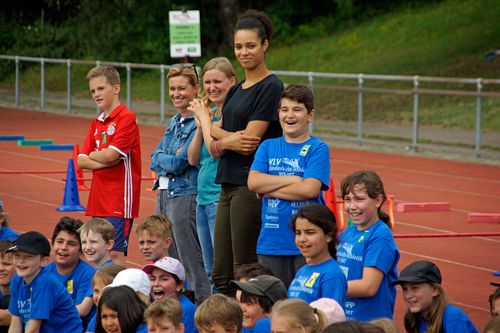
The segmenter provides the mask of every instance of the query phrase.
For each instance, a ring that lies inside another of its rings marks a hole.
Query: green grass
[[[278,70],[375,74],[497,78],[500,71],[500,58],[490,63],[483,59],[485,54],[500,47],[500,3],[496,0],[457,0],[400,11],[396,13],[380,16],[354,27],[338,29],[325,36],[325,21],[320,19],[317,28],[313,22],[308,27],[298,27],[297,31],[323,31],[320,37],[303,38],[301,42],[293,42],[286,44],[272,43],[266,58],[269,69]],[[475,128],[476,97],[421,95],[420,100],[420,123],[424,125],[465,128]],[[326,119],[352,121],[357,119],[357,92],[333,89],[332,85],[340,85],[355,88],[358,83],[354,80],[316,79],[314,90],[318,116]],[[364,119],[368,121],[407,124],[412,122],[413,112],[413,96],[409,94],[394,94],[366,92],[364,96]],[[160,71],[133,70],[132,75],[132,99],[160,102]],[[500,131],[500,98],[483,98],[483,130]],[[48,90],[66,90],[66,65],[46,65],[47,75],[46,86]],[[35,91],[40,89],[40,65],[23,65],[21,89]],[[75,96],[83,97],[88,96],[88,88],[84,77],[90,66],[74,65],[73,70],[73,91]],[[412,83],[365,81],[365,87],[400,89],[410,92]],[[425,84],[421,88],[475,90],[475,85],[453,84]],[[1,88],[14,87],[13,70],[11,75],[4,77],[0,83]],[[307,83],[307,79],[281,76],[285,83]],[[126,95],[126,73],[124,69],[119,69],[122,76],[122,100]],[[500,86],[484,86],[485,91],[500,91]],[[232,60],[241,79],[242,71],[233,58]]]

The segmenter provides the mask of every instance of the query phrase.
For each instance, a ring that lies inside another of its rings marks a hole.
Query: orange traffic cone
[[[75,143],[73,150],[73,158],[74,168],[76,172],[78,190],[87,191],[89,190],[89,187],[84,184],[83,177],[83,171],[78,167],[77,158],[78,160],[79,150],[79,145]]]

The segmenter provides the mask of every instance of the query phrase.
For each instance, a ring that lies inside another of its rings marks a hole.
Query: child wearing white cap
[[[148,274],[151,285],[151,296],[154,302],[170,298],[178,300],[182,307],[183,311],[183,316],[182,321],[185,327],[185,332],[198,332],[194,324],[194,315],[196,308],[194,304],[185,294],[184,284],[186,277],[184,268],[180,261],[171,257],[165,257],[152,264],[144,266],[143,271]]]

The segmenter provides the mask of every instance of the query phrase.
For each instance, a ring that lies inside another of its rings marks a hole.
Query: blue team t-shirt
[[[347,281],[345,276],[336,261],[332,258],[321,263],[313,265],[309,264],[304,265],[297,273],[288,290],[288,298],[298,298],[302,299],[308,303],[310,303],[320,298],[331,298],[335,300],[340,304],[344,304],[345,299],[347,295]]]
[[[20,317],[25,328],[30,319],[40,319],[43,321],[39,332],[50,333],[73,332],[81,332],[83,328],[81,320],[75,305],[66,289],[53,274],[49,272],[46,268],[42,268],[36,277],[27,285],[24,284],[24,279],[15,274],[12,279],[11,284],[11,297],[9,305],[9,311],[12,315]]]
[[[215,179],[219,162],[219,159],[213,159],[203,142],[202,142],[199,161],[200,167],[197,180],[198,188],[198,194],[196,198],[197,204],[205,206],[217,202],[220,196],[221,185],[215,183]],[[212,122],[218,121],[221,117],[214,117]],[[216,107],[211,110],[214,114],[216,111]]]
[[[479,333],[477,329],[467,315],[459,308],[451,304],[447,304],[444,312],[442,325],[443,333],[452,333],[456,332],[465,333]],[[424,321],[420,321],[419,332],[423,333],[427,331],[428,323]]]
[[[67,275],[61,275],[57,270],[55,261],[50,263],[45,267],[60,280],[66,288],[72,299],[75,305],[81,304],[85,297],[93,297],[93,290],[92,281],[95,270],[91,265],[79,259],[79,262],[73,271]],[[88,315],[82,318],[85,324],[93,317],[96,311],[96,307],[94,305]]]
[[[17,232],[10,228],[5,226],[1,226],[0,235],[0,241],[5,240],[7,240],[12,241],[17,240],[18,236],[19,236]]]
[[[330,176],[330,163],[328,146],[316,137],[312,137],[303,143],[287,143],[284,137],[269,139],[261,143],[256,153],[251,169],[263,173],[271,175],[292,175],[304,178],[313,178],[319,180],[322,184],[321,190],[327,190]],[[292,201],[275,198],[263,198],[261,215],[262,225],[257,245],[257,254],[264,255],[300,255],[300,251],[296,248],[294,232],[289,226],[291,216],[304,206],[313,203],[325,203],[321,191],[318,198],[307,200]]]
[[[182,319],[182,323],[184,324],[186,333],[189,332],[197,333],[198,331],[195,325],[194,320],[194,315],[196,310],[196,306],[185,296],[181,295],[179,302],[182,308],[183,312]]]
[[[253,328],[247,328],[243,327],[242,329],[242,333],[270,333],[271,331],[271,324],[270,319],[269,317],[265,317],[260,319],[255,323]]]
[[[396,286],[390,287],[389,284],[398,278],[397,266],[400,256],[400,254],[390,229],[383,221],[379,220],[376,223],[365,230],[358,230],[356,225],[350,226],[343,231],[339,237],[339,243],[337,251],[337,262],[347,278],[347,281],[358,280],[362,278],[364,267],[375,267],[385,274],[384,275],[377,292],[373,297],[359,298],[347,297],[344,308],[347,320],[368,321],[384,317],[392,319],[396,294]]]

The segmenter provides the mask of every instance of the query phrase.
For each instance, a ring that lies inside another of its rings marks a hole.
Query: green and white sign
[[[200,26],[200,13],[197,9],[192,11],[170,11],[169,14],[170,38],[170,52],[172,58],[183,58],[184,56],[197,57],[201,57]]]

